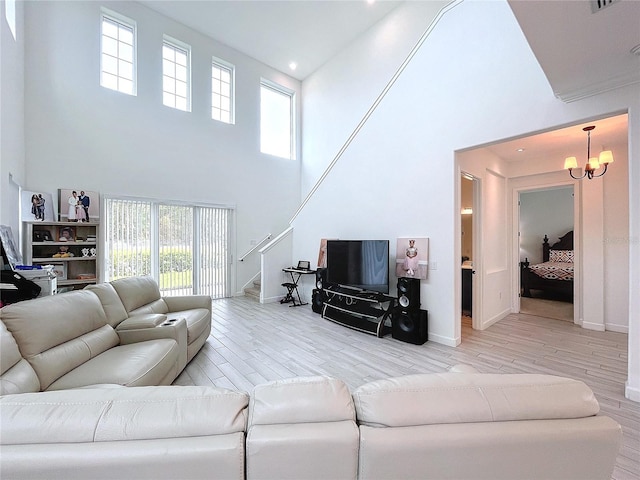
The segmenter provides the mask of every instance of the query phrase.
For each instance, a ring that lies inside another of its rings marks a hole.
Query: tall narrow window
[[[230,297],[230,241],[233,210],[226,207],[176,204],[154,201],[105,198],[105,246],[106,250],[104,278],[108,281],[123,277],[138,275],[152,275],[157,281],[163,295],[203,294],[217,298]]]
[[[233,113],[234,93],[234,67],[214,58],[212,64],[212,119],[226,123],[234,123]]]
[[[102,13],[101,52],[101,86],[130,95],[136,95],[136,31],[135,22],[120,16]]]
[[[294,120],[293,113],[294,109],[293,92],[273,83],[263,80],[261,84],[260,115],[260,136],[261,152],[267,154],[290,159],[294,158]]]
[[[170,107],[185,111],[190,111],[191,106],[190,95],[190,47],[166,36],[163,43],[163,104]]]

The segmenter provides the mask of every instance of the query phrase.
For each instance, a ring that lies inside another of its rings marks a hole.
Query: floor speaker
[[[325,297],[326,296],[323,290],[317,289],[313,289],[312,296],[312,311],[321,315],[323,307],[323,302],[326,300]]]
[[[408,310],[397,308],[392,314],[392,337],[398,340],[418,345],[424,344],[428,339],[428,316],[426,310]]]
[[[414,278],[400,277],[398,279],[397,288],[398,302],[401,309],[406,310],[418,310],[420,306],[420,279]]]
[[[318,290],[322,290],[327,287],[326,274],[327,269],[325,268],[317,268],[316,273],[316,287]]]

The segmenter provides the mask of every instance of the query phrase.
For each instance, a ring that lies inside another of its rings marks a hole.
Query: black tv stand
[[[352,329],[382,337],[386,334],[391,333],[390,316],[392,310],[395,305],[396,298],[382,293],[363,291],[334,285],[330,285],[325,290],[326,300],[323,305],[322,317]]]

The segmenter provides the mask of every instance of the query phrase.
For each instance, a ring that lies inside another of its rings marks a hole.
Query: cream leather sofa
[[[88,289],[16,303],[0,309],[0,394],[6,394],[68,389],[103,384],[130,386],[170,385],[206,340],[211,328],[211,299],[207,296],[190,296],[162,299],[154,281],[148,277],[136,277],[93,286]]]
[[[12,395],[0,397],[0,470],[3,479],[75,478],[198,479],[499,479],[610,479],[621,440],[621,427],[612,419],[598,415],[598,404],[590,389],[580,381],[545,375],[501,375],[473,373],[468,367],[441,374],[415,375],[371,382],[351,392],[341,380],[327,377],[304,377],[272,382],[256,387],[251,395],[213,387],[126,387],[85,389]]]

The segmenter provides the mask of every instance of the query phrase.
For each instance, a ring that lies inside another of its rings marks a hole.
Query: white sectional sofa
[[[582,382],[557,376],[526,374],[483,374],[468,366],[457,366],[447,373],[404,376],[367,383],[351,392],[341,380],[323,376],[285,379],[258,386],[250,393],[212,387],[168,386],[190,356],[187,345],[199,345],[202,332],[199,318],[212,316],[202,298],[159,301],[149,279],[129,280],[126,295],[113,285],[23,302],[0,309],[0,477],[4,479],[146,479],[510,479],[610,479],[622,437],[619,423],[599,414],[599,405],[591,390]],[[123,301],[139,285],[151,292]]]
[[[99,384],[113,384],[127,386],[170,385],[204,343],[211,330],[211,298],[207,296],[185,296],[162,299],[156,282],[149,277],[134,277],[98,285],[82,290],[15,303],[0,309],[1,367],[0,394],[19,393],[67,389]]]

